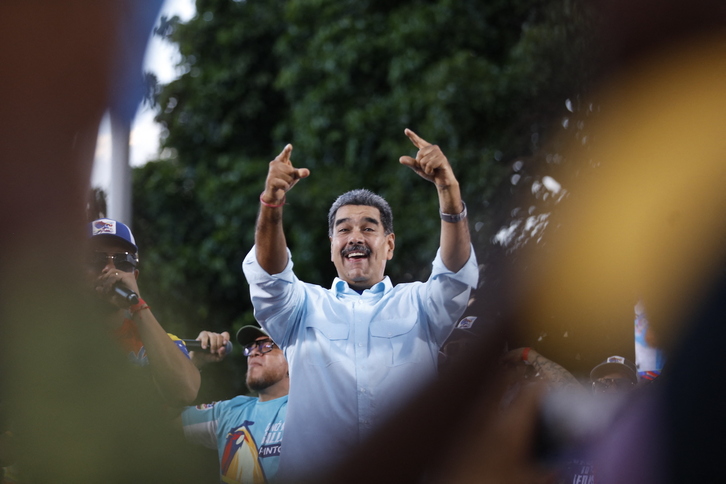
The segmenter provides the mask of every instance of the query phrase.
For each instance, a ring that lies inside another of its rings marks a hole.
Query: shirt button
[[[361,347],[364,345],[361,343],[359,343],[358,346]]]
[[[361,388],[360,391],[361,393],[365,393],[366,392],[365,388]]]

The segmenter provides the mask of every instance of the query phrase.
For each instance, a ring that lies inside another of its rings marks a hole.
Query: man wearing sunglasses
[[[591,371],[590,376],[592,383],[592,390],[594,395],[609,394],[620,394],[629,392],[637,386],[638,382],[638,375],[637,370],[634,364],[625,358],[620,356],[610,356],[603,362],[594,367]]]
[[[228,400],[186,408],[181,415],[186,440],[217,450],[220,464],[220,481],[227,483],[261,483],[271,480],[277,472],[287,408],[289,381],[288,365],[283,353],[266,332],[255,326],[244,326],[237,332],[237,340],[243,346],[248,365],[246,377],[246,383],[249,389],[257,393],[259,397],[241,396]],[[198,339],[209,341],[219,334],[202,332]]]
[[[338,274],[330,289],[300,281],[295,275],[283,228],[282,219],[286,193],[301,179],[310,176],[309,169],[293,167],[291,160],[292,146],[288,145],[269,165],[255,232],[255,245],[243,262],[256,318],[285,352],[293,375],[290,392],[291,403],[279,476],[294,483],[307,478],[314,480],[338,464],[413,396],[436,376],[438,351],[466,307],[471,289],[477,287],[478,269],[469,234],[466,208],[453,170],[440,148],[425,141],[409,129],[404,133],[418,150],[416,157],[402,156],[398,161],[435,186],[439,201],[440,232],[430,234],[440,239],[440,248],[434,260],[431,276],[427,281],[393,285],[385,273],[386,262],[393,257],[395,242],[391,207],[383,198],[367,190],[354,190],[341,195],[330,208],[328,218],[331,258]]]
[[[87,253],[87,275],[95,296],[92,300],[99,314],[105,321],[113,336],[128,354],[133,363],[148,368],[164,401],[171,406],[183,406],[193,402],[199,389],[201,380],[199,372],[191,360],[183,342],[174,336],[166,333],[154,316],[149,305],[141,298],[137,281],[139,275],[138,264],[138,248],[129,227],[122,223],[111,219],[99,219],[90,223]],[[115,287],[121,287],[133,292],[140,297],[134,305],[116,292]]]

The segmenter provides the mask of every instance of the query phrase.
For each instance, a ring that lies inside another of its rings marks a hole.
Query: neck
[[[263,402],[279,398],[284,396],[288,394],[289,390],[289,378],[286,377],[278,382],[258,392],[259,401]]]
[[[350,281],[345,281],[345,279],[343,279],[348,285],[349,287],[360,294],[361,293],[365,290],[371,288],[375,285],[381,282],[385,279],[385,277],[380,279],[380,280],[373,284],[358,284],[354,282]]]

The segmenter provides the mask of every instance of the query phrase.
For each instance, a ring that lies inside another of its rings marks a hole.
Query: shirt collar
[[[342,295],[346,294],[353,295],[358,295],[358,293],[349,286],[347,282],[337,277],[336,276],[330,289],[337,295]],[[392,284],[389,277],[385,276],[383,280],[363,292],[364,295],[367,291],[374,294],[384,294],[393,288]]]

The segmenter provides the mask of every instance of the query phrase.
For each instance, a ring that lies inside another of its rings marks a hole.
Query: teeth
[[[365,255],[365,254],[360,252],[356,252],[355,253],[351,253],[346,256],[350,258],[357,257],[364,257]]]

